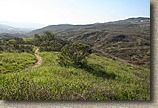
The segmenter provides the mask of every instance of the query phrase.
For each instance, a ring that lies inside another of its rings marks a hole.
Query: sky
[[[130,17],[139,17],[141,16],[146,17],[150,17],[150,0],[0,0],[0,21],[19,22],[30,22],[44,24],[89,24],[96,23],[101,22],[99,23],[105,22],[112,21],[129,18]]]

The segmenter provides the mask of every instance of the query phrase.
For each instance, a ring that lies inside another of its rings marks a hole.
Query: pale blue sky
[[[150,17],[150,0],[0,0],[0,15],[1,13],[0,21],[22,22],[31,22],[45,24],[89,24],[99,22],[104,22],[111,21],[128,18],[131,17],[137,17],[141,16]]]

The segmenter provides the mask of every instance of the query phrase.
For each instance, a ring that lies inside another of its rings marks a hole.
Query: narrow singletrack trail
[[[41,56],[40,57],[37,53],[39,49],[40,48],[37,48],[34,53],[36,57],[38,60],[35,64],[36,65],[30,66],[27,68],[24,69],[26,70],[31,68],[35,68],[39,66],[40,66],[43,60]],[[6,72],[2,74],[7,74],[11,72]]]
[[[132,64],[132,62],[128,60],[124,60],[120,58],[114,56],[110,54],[109,54],[97,49],[94,50],[99,52],[104,56],[110,58],[112,58],[117,61],[118,61],[128,64],[128,65],[137,66],[142,69],[147,69],[149,68],[142,67],[138,66],[140,65]]]
[[[39,66],[40,66],[43,60],[42,57],[37,54],[37,53],[39,49],[38,47],[35,51],[35,53],[34,53],[36,57],[38,60],[35,65],[34,65],[30,67],[35,68]]]
[[[95,50],[99,52],[106,57],[115,59],[116,60],[130,65],[135,65],[130,62],[131,61],[121,59],[121,58],[116,57],[108,53],[106,53],[100,50],[96,49]]]

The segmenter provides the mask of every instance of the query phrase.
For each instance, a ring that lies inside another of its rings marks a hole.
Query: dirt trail
[[[128,60],[124,60],[120,58],[114,56],[108,53],[106,53],[100,50],[96,49],[94,50],[97,51],[103,55],[104,56],[118,61],[125,63],[129,65],[135,66],[139,66],[140,67],[138,68],[145,69],[149,69],[145,67],[141,67],[140,65],[132,64],[132,62]]]
[[[35,51],[35,53],[34,53],[36,57],[38,60],[35,65],[31,66],[33,68],[40,66],[42,62],[42,57],[40,57],[37,53],[39,49],[38,47]]]
[[[40,66],[43,60],[42,57],[40,57],[37,53],[39,49],[38,47],[35,51],[35,53],[34,53],[36,57],[38,60],[35,65],[31,66],[30,65],[27,69],[26,67],[25,70],[32,68],[36,68],[36,67]],[[7,74],[11,72],[6,72],[2,74]]]
[[[109,58],[113,58],[113,59],[127,64],[132,65],[133,65],[130,61],[121,59],[119,58],[104,52],[97,49],[94,50],[97,51],[101,53],[103,55]]]

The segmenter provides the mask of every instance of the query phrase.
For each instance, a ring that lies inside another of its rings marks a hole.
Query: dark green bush
[[[61,54],[59,60],[59,64],[63,65],[64,66],[70,66],[81,67],[85,65],[86,63],[87,65],[87,57],[91,52],[91,50],[89,46],[88,45],[84,45],[80,43],[70,43],[72,44],[68,44],[64,46],[61,50]]]

